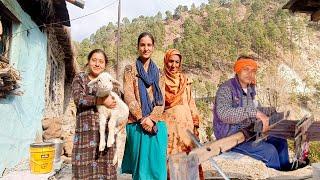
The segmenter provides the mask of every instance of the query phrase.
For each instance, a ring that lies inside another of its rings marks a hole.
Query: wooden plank
[[[297,121],[293,120],[284,120],[277,124],[276,126],[269,130],[269,135],[286,139],[293,139],[294,137],[295,132],[295,128]]]
[[[212,157],[216,156],[222,153],[222,152],[226,152],[228,150],[245,141],[245,137],[243,133],[241,132],[239,132],[235,134],[218,140],[204,145],[203,147],[194,149],[189,153],[192,154],[197,154],[197,155],[199,158],[199,162],[203,162],[207,160]]]
[[[307,139],[310,141],[320,141],[320,121],[315,121],[310,127],[306,133],[307,135]]]

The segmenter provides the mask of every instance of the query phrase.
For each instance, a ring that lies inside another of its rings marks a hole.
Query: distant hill
[[[160,13],[151,17],[139,16],[131,21],[127,18],[122,18],[121,29],[121,36],[120,57],[121,61],[129,62],[135,60],[136,56],[137,36],[144,31],[150,31],[156,38],[156,51],[153,58],[161,68],[165,49],[174,47],[182,52],[185,71],[189,71],[201,75],[197,78],[211,81],[215,87],[231,75],[233,62],[239,54],[253,54],[259,57],[259,62],[261,69],[258,80],[263,89],[270,88],[280,93],[279,85],[289,88],[282,91],[292,94],[291,101],[301,101],[300,97],[304,90],[310,94],[319,86],[320,74],[315,71],[320,67],[319,60],[319,25],[310,22],[306,16],[293,16],[281,8],[288,0],[209,0],[209,4],[201,4],[198,8],[193,4],[190,8],[179,5],[174,12],[167,11],[164,15]],[[88,52],[94,48],[102,48],[107,52],[111,66],[115,64],[116,50],[116,35],[117,29],[115,24],[110,23],[98,30],[88,38],[76,44],[78,64],[85,65]],[[199,96],[204,96],[215,93],[202,92]],[[275,82],[282,82],[279,84],[272,84]],[[316,104],[320,103],[318,99]]]

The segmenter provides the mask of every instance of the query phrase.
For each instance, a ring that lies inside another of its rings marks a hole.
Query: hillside
[[[258,87],[259,94],[258,98],[264,106],[274,106],[280,110],[291,110],[291,119],[298,119],[307,114],[314,114],[315,119],[320,119],[320,74],[318,70],[320,66],[320,24],[310,23],[307,16],[300,15],[294,16],[281,8],[288,0],[209,0],[209,4],[203,4],[199,7],[192,5],[190,9],[185,6],[178,6],[174,12],[167,11],[164,15],[160,13],[152,17],[139,16],[131,21],[127,18],[123,18],[121,25],[121,36],[120,57],[122,67],[126,64],[135,60],[137,39],[138,35],[144,31],[150,31],[156,38],[156,51],[153,58],[161,68],[165,49],[173,47],[179,49],[183,55],[184,70],[192,76],[194,81],[193,91],[196,98],[207,97],[213,97],[218,85],[233,75],[232,70],[233,62],[239,54],[253,54],[258,57],[259,64]],[[86,63],[86,57],[90,50],[97,48],[102,48],[108,53],[111,68],[115,64],[116,50],[115,42],[117,29],[115,24],[110,23],[102,27],[88,38],[79,43],[75,43],[78,54],[77,60],[81,67]],[[204,119],[201,126],[202,130],[202,141],[210,139],[212,121],[210,107],[211,101],[199,100],[197,103]],[[320,155],[312,154],[314,161],[320,161]],[[319,147],[315,146],[313,150],[317,151]]]

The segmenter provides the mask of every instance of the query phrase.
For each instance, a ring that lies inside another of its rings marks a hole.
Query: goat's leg
[[[108,123],[108,134],[107,143],[107,147],[111,147],[114,143],[115,141],[116,125],[116,120],[112,115]]]
[[[101,111],[101,113],[100,113],[99,111],[99,121],[100,129],[99,127],[100,138],[99,147],[99,151],[103,151],[104,150],[106,145],[105,138],[105,130],[106,122],[106,118]]]
[[[116,137],[115,138],[116,148],[114,152],[113,162],[113,166],[114,164],[115,166],[118,161],[118,151],[119,147],[116,146],[119,146],[120,142],[119,143],[120,139],[117,134],[116,136],[115,134]]]

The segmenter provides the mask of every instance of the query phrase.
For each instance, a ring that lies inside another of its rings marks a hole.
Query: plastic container
[[[52,171],[53,167],[53,161],[55,152],[54,145],[55,144],[47,142],[43,142],[41,143],[36,143],[30,144],[30,169],[31,173],[36,174],[44,174],[49,173]]]

